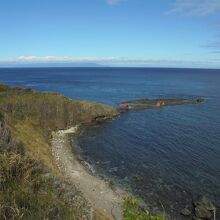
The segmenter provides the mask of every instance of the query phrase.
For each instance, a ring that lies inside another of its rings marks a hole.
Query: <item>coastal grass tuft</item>
[[[75,219],[76,213],[68,203],[59,196],[59,191],[54,185],[52,179],[47,178],[43,177],[42,172],[42,168],[39,162],[30,158],[27,156],[11,152],[5,153],[0,153],[0,219],[5,220],[11,219],[16,220],[20,219],[24,220],[39,219]]]
[[[140,207],[140,203],[139,199],[133,197],[129,197],[125,199],[124,208],[124,220],[165,220],[165,218],[160,216],[154,216],[152,215],[148,212],[144,210]]]
[[[1,84],[0,85],[0,92],[4,92],[8,91],[9,87],[7,85]]]

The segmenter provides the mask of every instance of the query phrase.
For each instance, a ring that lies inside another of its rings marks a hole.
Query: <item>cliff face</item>
[[[0,142],[0,146],[4,146],[4,148],[15,148],[18,143],[24,146],[32,154],[39,159],[44,161],[49,168],[54,169],[54,165],[51,156],[49,143],[51,132],[54,131],[67,128],[73,126],[86,123],[103,120],[114,117],[118,114],[117,110],[109,106],[85,101],[73,101],[61,95],[53,93],[41,93],[25,88],[10,88],[4,85],[0,85],[0,131],[1,137]]]
[[[63,178],[53,158],[51,149],[50,140],[52,131],[63,129],[77,125],[90,123],[94,121],[101,121],[118,115],[118,111],[109,106],[85,101],[73,101],[61,95],[53,93],[42,93],[26,88],[11,88],[0,83],[0,184],[0,218],[15,219],[30,219],[35,215],[40,218],[55,219],[94,219],[93,210],[78,190],[74,186],[70,186],[62,180]],[[18,209],[19,213],[13,212]],[[39,196],[35,197],[36,192]]]
[[[24,120],[28,118],[31,118],[40,122],[43,126],[53,130],[61,129],[78,124],[91,122],[98,117],[105,117],[110,118],[118,114],[113,108],[104,105],[82,101],[73,101],[66,98],[60,95],[54,94],[47,94],[35,93],[33,94],[26,94],[18,96],[12,96],[4,98],[0,101],[0,110],[2,110],[11,116],[16,120]]]
[[[51,130],[63,129],[69,126],[73,126],[77,124],[88,123],[99,118],[110,118],[117,115],[118,113],[116,110],[109,106],[101,104],[93,103],[85,101],[74,101],[67,98],[58,94],[52,93],[42,93],[36,92],[26,89],[22,90],[17,88],[15,89],[8,89],[8,92],[4,92],[0,93],[0,111],[8,114],[14,120],[18,120],[22,121],[29,118],[36,121],[37,120],[40,125]]]

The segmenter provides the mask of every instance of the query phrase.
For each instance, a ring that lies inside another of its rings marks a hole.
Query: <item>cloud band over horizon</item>
[[[80,57],[58,56],[19,56],[17,57],[0,59],[0,67],[4,67],[29,66],[45,66],[45,64],[48,66],[53,66],[54,64],[64,66],[64,68],[67,63],[69,67],[70,66],[76,64],[85,64],[93,66],[94,64],[102,66],[107,66],[111,67],[118,66],[130,66],[143,67],[147,66],[162,67],[196,67],[201,68],[205,67],[216,68],[220,68],[219,60],[201,61],[179,60],[154,59],[135,59],[123,57],[101,57],[103,58],[95,57]]]

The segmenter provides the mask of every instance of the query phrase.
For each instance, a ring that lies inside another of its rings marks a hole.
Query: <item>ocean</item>
[[[123,187],[142,198],[148,208],[153,212],[166,211],[174,216],[178,214],[179,210],[190,204],[193,197],[197,195],[204,195],[213,200],[216,205],[220,207],[220,70],[202,69],[141,68],[25,68],[11,69],[0,69],[0,82],[15,86],[27,86],[40,91],[56,91],[74,99],[82,99],[94,101],[116,106],[122,101],[131,99],[152,98],[205,98],[205,103],[198,105],[173,106],[157,110],[145,110],[126,112],[119,117],[107,122],[82,128],[78,137],[74,141],[81,156],[92,168],[96,175],[111,179],[115,184]]]

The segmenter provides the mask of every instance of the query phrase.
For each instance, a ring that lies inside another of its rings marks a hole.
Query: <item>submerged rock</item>
[[[187,208],[187,207],[181,210],[180,213],[182,215],[186,217],[190,217],[194,220],[211,219],[215,210],[215,206],[214,205],[209,199],[204,196],[198,196],[194,198],[192,202],[193,207],[191,212],[189,208]]]
[[[193,202],[194,206],[201,206],[205,208],[209,211],[214,211],[215,209],[215,207],[213,203],[207,198],[203,196],[197,196],[197,197],[193,199]]]
[[[215,207],[213,203],[207,198],[204,196],[198,196],[193,199],[193,204],[195,208],[195,217],[199,218],[200,219],[210,219],[212,216],[215,209]]]
[[[199,218],[202,218],[207,219],[211,218],[212,214],[212,213],[203,206],[197,206],[195,209],[195,216]]]
[[[187,208],[183,208],[185,209],[182,209],[180,213],[182,214],[180,215],[186,216],[190,216],[191,215],[191,211]]]

